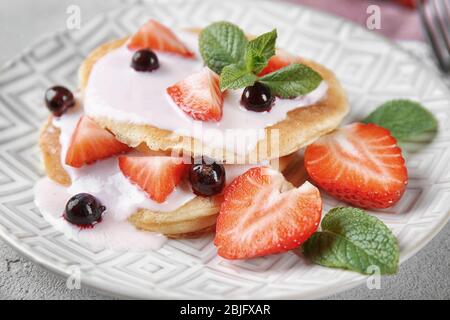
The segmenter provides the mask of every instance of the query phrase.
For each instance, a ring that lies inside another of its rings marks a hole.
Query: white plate
[[[231,262],[218,257],[211,236],[193,240],[171,240],[158,252],[137,253],[106,250],[95,251],[68,239],[46,222],[33,204],[32,184],[43,174],[36,144],[39,128],[48,114],[42,103],[42,96],[46,88],[56,83],[76,88],[76,74],[78,65],[91,50],[103,42],[131,33],[150,17],[178,27],[204,26],[213,21],[227,20],[239,23],[248,33],[257,34],[277,27],[279,32],[279,46],[303,56],[313,58],[334,70],[349,94],[352,110],[345,122],[360,120],[380,103],[393,98],[412,98],[420,101],[432,111],[439,120],[439,132],[433,143],[413,146],[416,150],[406,154],[410,180],[406,193],[398,205],[383,212],[373,212],[393,229],[399,240],[403,262],[426,244],[448,222],[450,197],[450,94],[437,76],[392,43],[347,21],[305,8],[271,2],[176,0],[169,3],[156,2],[149,5],[129,6],[98,17],[76,32],[62,32],[41,40],[9,64],[0,74],[0,236],[12,246],[32,260],[62,275],[69,275],[74,265],[81,268],[82,283],[113,295],[144,298],[319,298],[352,287],[364,281],[365,277],[356,273],[311,265],[292,252],[248,261]],[[324,212],[337,205],[336,201],[326,197]]]

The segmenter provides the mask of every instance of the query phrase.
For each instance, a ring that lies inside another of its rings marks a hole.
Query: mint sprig
[[[227,22],[216,22],[204,29],[200,34],[199,43],[200,52],[207,66],[220,75],[220,86],[221,90],[245,88],[252,85],[257,81],[264,83],[274,95],[284,98],[292,98],[309,93],[318,87],[323,78],[317,72],[305,65],[296,63],[261,77],[257,76],[267,65],[271,57],[275,55],[277,34],[276,28],[249,41],[245,37],[244,33],[239,27]]]
[[[400,141],[405,141],[426,132],[436,131],[437,127],[437,121],[431,112],[426,109],[419,103],[409,100],[395,100],[389,101],[383,104],[362,121],[366,123],[374,123],[388,129],[395,138]]]
[[[390,230],[382,221],[375,217],[369,215],[360,209],[348,207],[339,207],[331,210],[324,218],[321,224],[321,231],[314,233],[302,246],[304,256],[318,264],[329,267],[346,269],[366,274],[372,273],[371,266],[377,266],[382,274],[393,274],[397,271],[399,259],[399,248],[395,237]]]
[[[248,86],[253,85],[256,80],[257,80],[257,76],[251,72],[250,72],[244,67],[237,64],[230,64],[232,65],[225,66],[222,71],[221,75],[220,86],[221,90],[230,89],[237,89]]]
[[[228,65],[240,62],[245,52],[248,41],[244,33],[240,28],[233,24],[228,22],[216,22],[201,31],[199,38],[199,49],[202,57],[208,67],[218,74],[221,74],[223,68]]]

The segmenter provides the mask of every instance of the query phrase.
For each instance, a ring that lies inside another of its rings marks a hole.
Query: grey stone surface
[[[440,233],[425,248],[401,266],[397,276],[383,277],[380,290],[369,290],[365,284],[354,289],[328,297],[332,299],[450,299],[450,223]],[[123,2],[116,0],[57,0],[15,0],[13,3],[9,1],[0,1],[0,39],[2,46],[0,53],[0,64],[4,63],[41,36],[65,28],[67,6],[74,4],[79,5],[82,11],[82,20],[86,21],[97,14],[114,8]],[[66,286],[66,280],[41,268],[22,257],[0,240],[0,299],[107,299],[112,298],[85,287],[78,290],[69,290]]]

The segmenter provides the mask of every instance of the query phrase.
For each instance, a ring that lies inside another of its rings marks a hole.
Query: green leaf
[[[283,98],[291,98],[306,94],[312,91],[318,87],[322,80],[322,77],[315,71],[306,65],[294,63],[276,71],[268,74],[257,80],[267,85],[271,90],[273,94]]]
[[[268,61],[275,53],[275,45],[277,37],[277,30],[275,29],[270,32],[263,34],[252,40],[248,42],[245,55],[245,59],[246,65],[248,70],[257,74],[267,65]]]
[[[254,55],[248,52],[247,51],[245,59],[246,69],[250,72],[257,74],[268,64],[268,60],[265,58],[261,56]]]
[[[366,118],[362,121],[366,123],[374,123],[388,129],[395,138],[401,141],[407,140],[428,131],[435,131],[437,128],[437,121],[433,115],[421,105],[416,102],[408,100],[393,100],[387,102],[380,106]]]
[[[216,22],[203,29],[199,36],[199,47],[200,53],[206,65],[212,70],[218,74],[220,74],[225,66],[237,63],[243,60],[245,49],[247,44],[247,40],[243,31],[237,26],[228,22]]]
[[[399,259],[399,248],[395,237],[390,230],[382,221],[375,217],[368,215],[362,209],[341,207],[332,209],[324,218],[321,224],[322,231],[314,233],[302,246],[304,255],[315,263],[328,267],[348,269],[365,274],[370,274],[374,271],[368,267],[375,266],[379,268],[381,274],[393,274],[397,271]]]
[[[257,80],[257,76],[251,72],[247,70],[244,66],[236,64],[232,64],[224,67],[220,76],[220,90],[233,89],[237,89],[252,85]]]

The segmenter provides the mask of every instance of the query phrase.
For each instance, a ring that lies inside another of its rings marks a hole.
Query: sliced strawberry
[[[285,51],[281,50],[277,50],[277,51],[276,55],[271,57],[268,62],[267,66],[257,75],[259,76],[263,76],[278,70],[291,64],[299,61],[299,58],[292,55]]]
[[[142,26],[139,30],[131,39],[128,45],[129,50],[149,49],[178,54],[187,57],[193,57],[194,53],[189,50],[176,36],[169,28],[152,19]]]
[[[395,139],[387,129],[371,124],[355,123],[339,129],[321,138],[305,149],[305,167],[312,180],[325,191],[339,199],[362,208],[386,208],[395,204],[402,196],[406,188],[408,177],[404,159]]]
[[[79,121],[71,138],[69,148],[66,155],[65,162],[67,165],[78,168],[88,164],[94,163],[95,161],[107,158],[117,154],[123,153],[129,151],[131,148],[117,140],[112,133],[102,128],[87,116],[82,116]]]
[[[188,166],[183,163],[183,159],[174,157],[164,156],[119,156],[119,166],[123,174],[132,182],[138,185],[141,189],[147,193],[149,197],[159,203],[164,202],[174,189],[180,182],[186,173]]]
[[[397,2],[403,5],[407,6],[411,8],[415,8],[416,6],[416,0],[394,0]]]
[[[307,181],[300,188],[293,188],[278,171],[264,167],[257,167],[249,170],[234,180],[224,191],[224,202],[222,203],[216,227],[216,235],[214,243],[217,247],[219,256],[229,259],[244,259],[284,252],[298,247],[315,232],[320,222],[322,207],[322,203],[319,190]]]
[[[206,67],[199,72],[194,74],[193,74],[186,78],[167,88],[167,92],[178,107],[194,119],[196,120],[209,121],[219,121],[222,116],[222,109],[224,98],[219,86],[219,76]]]

